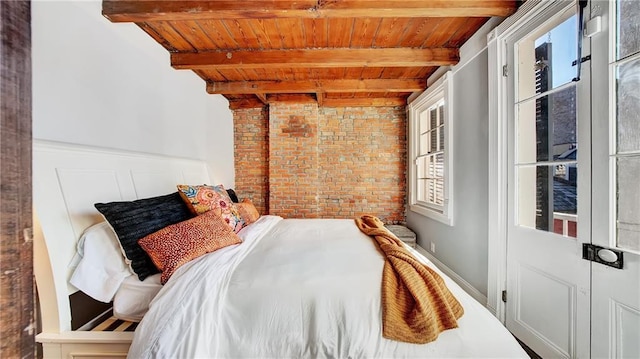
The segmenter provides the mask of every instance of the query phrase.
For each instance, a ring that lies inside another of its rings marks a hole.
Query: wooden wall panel
[[[33,246],[31,232],[32,223],[31,166],[31,50],[30,5],[29,1],[1,1],[0,6],[0,94],[0,284],[0,358],[36,358],[35,340],[36,324],[34,310]]]

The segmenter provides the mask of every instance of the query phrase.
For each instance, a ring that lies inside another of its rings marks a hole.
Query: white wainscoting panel
[[[523,264],[519,264],[517,273],[518,279],[516,298],[516,322],[534,333],[552,347],[563,357],[574,357],[575,349],[575,330],[576,320],[575,316],[576,296],[576,290],[575,286],[539,269]],[[552,330],[543,328],[553,328]],[[543,332],[548,333],[543,336]]]

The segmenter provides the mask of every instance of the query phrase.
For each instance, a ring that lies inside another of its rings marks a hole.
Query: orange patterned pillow
[[[177,187],[182,198],[194,214],[200,215],[213,209],[219,209],[222,217],[226,222],[236,233],[240,231],[244,225],[244,223],[235,205],[232,201],[222,185],[213,186],[203,185],[198,185],[194,186],[188,185],[178,185]]]
[[[179,267],[196,258],[224,247],[243,242],[227,224],[225,220],[214,211],[210,211],[204,214],[188,220],[171,225],[140,239],[138,243],[147,253],[157,267],[161,272],[161,283],[164,284]]]
[[[235,204],[246,226],[256,221],[260,216],[259,212],[254,205],[250,199],[244,199],[243,202]]]

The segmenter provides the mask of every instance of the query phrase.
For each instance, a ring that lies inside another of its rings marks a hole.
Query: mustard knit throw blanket
[[[434,271],[420,262],[404,248],[401,241],[386,229],[381,221],[375,216],[366,215],[355,219],[356,224],[361,231],[374,239],[385,256],[385,263],[383,268],[381,297],[382,307],[383,337],[388,339],[411,343],[422,344],[434,341],[442,331],[458,327],[457,322],[464,312],[462,307],[446,286],[442,278]]]

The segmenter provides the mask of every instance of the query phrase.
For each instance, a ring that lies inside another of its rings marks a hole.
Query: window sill
[[[415,204],[410,206],[410,210],[413,212],[445,224],[449,226],[453,226],[453,218],[442,213],[433,210],[427,207]]]

